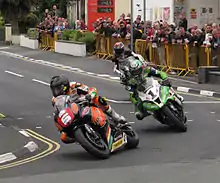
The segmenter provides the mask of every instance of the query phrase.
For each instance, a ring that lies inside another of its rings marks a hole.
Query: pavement
[[[36,141],[42,151],[30,160],[19,160],[22,162],[7,166],[3,170],[0,165],[0,183],[24,183],[28,182],[43,183],[53,181],[53,183],[73,181],[79,183],[99,183],[104,182],[127,183],[131,183],[135,182],[139,183],[181,183],[185,182],[198,183],[215,183],[219,182],[220,177],[219,170],[220,147],[218,145],[220,138],[219,127],[220,129],[220,98],[212,97],[206,97],[202,95],[180,92],[185,97],[185,112],[188,118],[188,132],[184,133],[177,133],[173,132],[167,127],[160,124],[151,117],[139,122],[134,116],[134,109],[131,104],[120,102],[127,94],[122,86],[113,79],[105,78],[105,76],[99,76],[82,73],[78,70],[70,70],[40,61],[35,61],[21,57],[5,54],[0,54],[0,109],[10,120],[2,121],[2,125],[13,126],[26,131]],[[78,145],[72,144],[66,145],[61,143],[59,136],[52,119],[51,94],[48,85],[51,77],[59,74],[64,74],[73,79],[91,86],[95,86],[99,91],[100,95],[106,96],[112,100],[112,105],[114,109],[125,116],[139,134],[140,140],[140,144],[137,149],[122,151],[111,156],[110,159],[100,161],[93,158]],[[85,66],[82,65],[82,69],[92,72],[96,72],[103,73],[110,69],[108,65],[104,66],[105,62],[102,66],[90,60],[86,60]],[[25,49],[19,53],[25,55],[36,60],[43,60],[42,55],[47,53],[40,52],[41,54]],[[6,51],[16,53],[20,48],[11,48]],[[84,61],[76,61],[80,58],[72,58],[72,62],[79,64]],[[64,61],[68,56],[57,56],[53,58],[58,61],[58,57],[63,57]],[[181,86],[185,81],[177,81]],[[45,60],[49,61],[49,57],[45,57]],[[0,132],[0,141],[3,140]],[[79,68],[79,65],[72,65]]]

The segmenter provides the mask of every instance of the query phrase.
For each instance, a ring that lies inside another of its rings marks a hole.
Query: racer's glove
[[[86,94],[88,95],[85,95],[85,99],[90,102],[92,100],[92,96],[90,94]]]
[[[171,83],[169,79],[166,79],[164,80],[160,83],[164,86],[166,86],[171,87]]]

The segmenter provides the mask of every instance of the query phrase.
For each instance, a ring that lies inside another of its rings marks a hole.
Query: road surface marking
[[[39,148],[37,144],[33,141],[31,141],[27,143],[24,147],[28,149],[30,152],[34,152],[35,151]]]
[[[16,76],[23,78],[24,76],[10,71],[6,70],[5,73],[6,73]]]
[[[216,120],[219,122],[220,122],[220,119]]]
[[[50,84],[40,80],[34,79],[32,79],[32,81],[43,84],[47,86],[51,85]]]
[[[184,103],[189,104],[220,104],[220,101],[184,101]]]
[[[30,137],[28,133],[24,130],[21,130],[18,132],[26,137]]]
[[[35,128],[40,129],[43,127],[38,126]]]
[[[0,164],[10,161],[17,159],[17,157],[12,153],[8,153],[0,155]]]
[[[130,124],[135,124],[135,122],[127,122]]]
[[[123,104],[127,104],[132,103],[128,100],[129,101],[121,101],[109,99],[106,100],[113,103]]]
[[[0,49],[8,49],[10,47],[0,47]]]
[[[136,112],[130,112],[130,114],[134,114]]]
[[[32,59],[21,55],[10,53],[12,52],[0,51],[3,54],[11,56],[24,61],[31,62],[37,64],[44,65],[61,70],[74,73],[79,74],[86,76],[92,77],[100,79],[103,79],[108,81],[115,82],[119,83],[120,81],[121,80],[117,79],[119,77],[115,77],[115,79],[113,79],[97,76],[98,75],[106,75],[103,73],[104,74],[99,74],[93,75],[87,74],[87,71],[84,71],[78,68],[65,69],[65,66],[60,64],[57,64],[50,62],[47,61],[34,59],[35,60],[29,60]],[[220,100],[220,98],[213,97],[209,97],[209,95],[210,93],[207,94],[207,92],[202,91],[202,94],[206,93],[205,94],[207,95],[193,94],[186,92],[191,88],[182,87],[178,87],[180,91],[177,93],[182,93],[182,94],[195,96],[200,97],[206,97],[213,98],[219,100]],[[190,81],[190,82],[195,84],[195,83]],[[171,78],[174,79],[175,81],[175,78]],[[59,65],[60,67],[57,66]],[[178,80],[177,78],[176,80]],[[185,82],[187,82],[186,80]]]
[[[209,112],[212,114],[215,114],[215,112],[213,111]]]
[[[191,122],[195,120],[190,120],[192,119],[186,121]]]
[[[3,169],[5,169],[21,165],[32,162],[47,156],[59,150],[60,149],[60,145],[56,142],[35,132],[29,129],[26,129],[27,133],[32,137],[48,145],[48,148],[40,153],[37,154],[31,157],[21,160],[17,161],[4,165],[0,166],[0,170]]]

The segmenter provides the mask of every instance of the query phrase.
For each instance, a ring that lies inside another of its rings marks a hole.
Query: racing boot
[[[68,136],[65,132],[61,132],[61,134],[60,138],[63,143],[68,144],[76,142],[75,141],[75,139]]]
[[[146,117],[150,115],[151,115],[151,114],[147,112],[147,111],[143,109],[142,103],[138,103],[135,107],[135,112],[136,110],[135,115],[138,120],[142,120]]]
[[[109,104],[109,108],[105,111],[107,115],[111,117],[116,124],[126,124],[127,122],[127,121],[124,116],[120,115],[117,113],[116,112],[113,108],[112,110],[112,108]]]
[[[144,112],[138,111],[134,113],[136,114],[135,115],[138,120],[142,120],[146,117],[152,114],[149,113],[147,112],[142,113]]]

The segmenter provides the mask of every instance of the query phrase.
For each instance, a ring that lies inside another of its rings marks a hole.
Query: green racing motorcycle
[[[141,83],[143,89],[141,90],[137,89],[132,93],[130,95],[133,104],[141,103],[142,105],[142,112],[145,113],[146,111],[146,116],[150,115],[149,114],[149,113],[153,115],[155,119],[156,119],[161,123],[165,125],[167,125],[176,130],[182,132],[186,132],[187,130],[187,118],[185,115],[183,108],[182,102],[176,97],[175,92],[172,87],[166,86],[161,85],[158,80],[156,80],[152,77],[148,77],[145,81]]]

